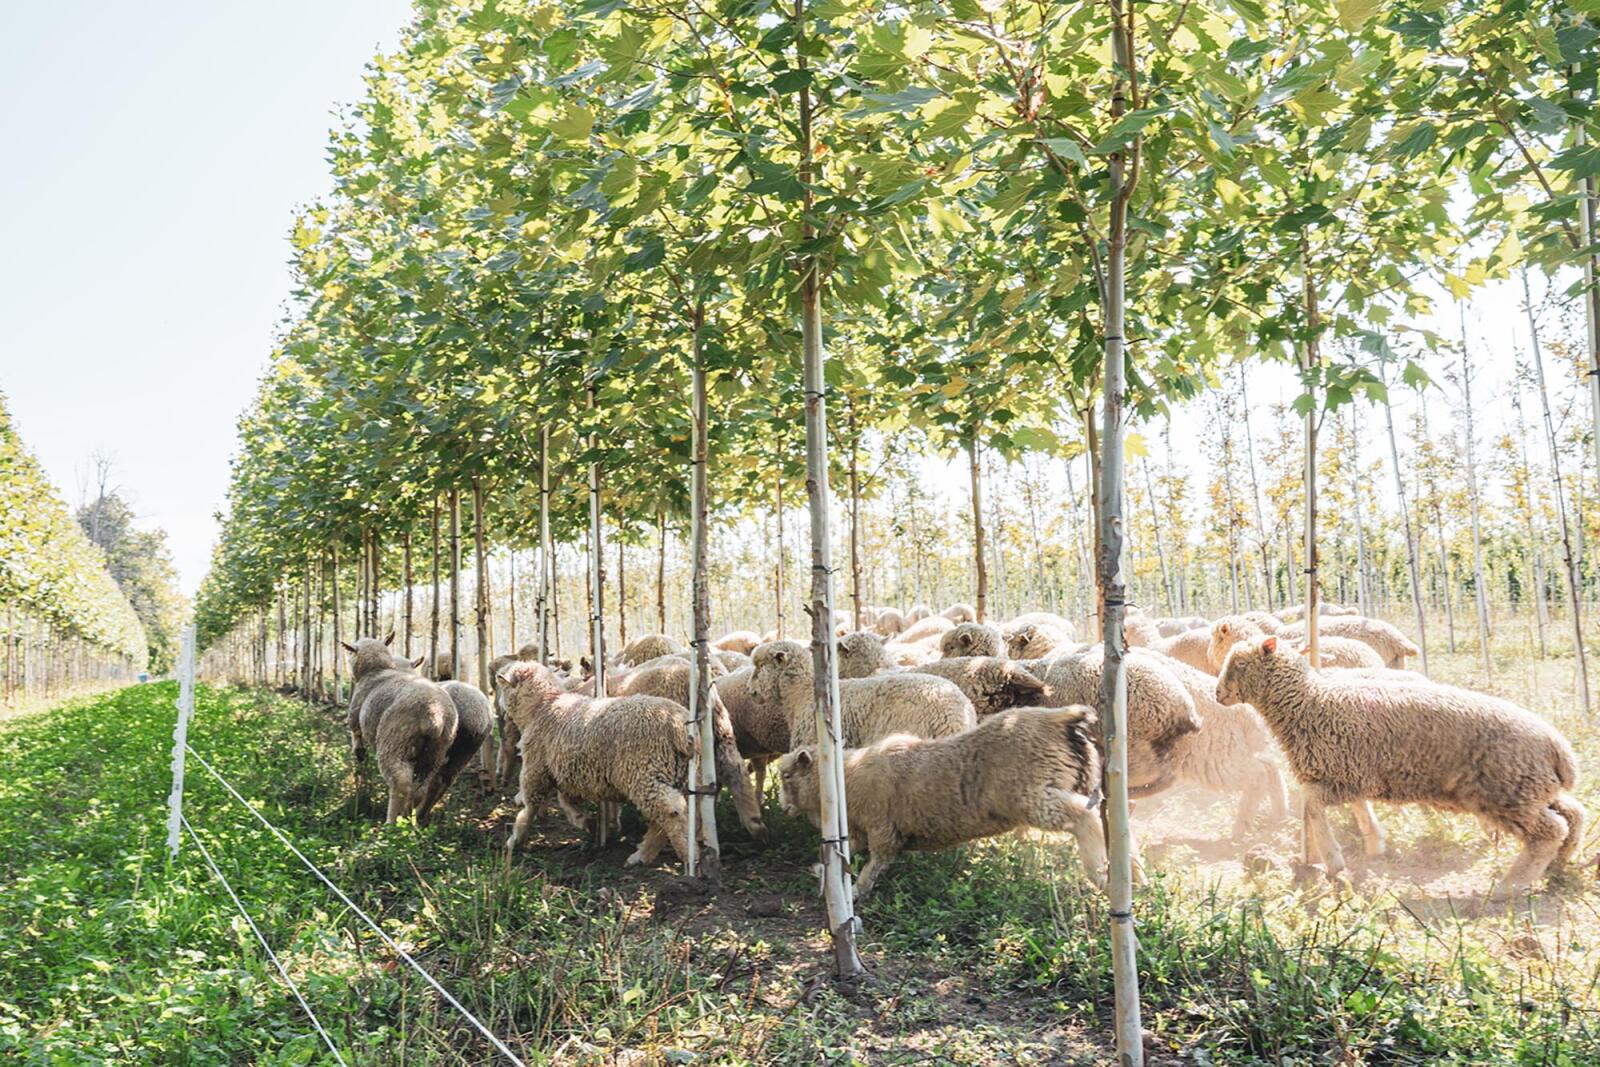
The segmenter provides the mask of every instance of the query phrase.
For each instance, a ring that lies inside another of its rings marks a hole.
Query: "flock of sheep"
[[[1370,802],[1419,803],[1475,815],[1490,829],[1514,834],[1524,847],[1492,895],[1523,891],[1570,857],[1581,839],[1585,812],[1571,794],[1578,772],[1572,746],[1549,722],[1505,700],[1432,681],[1404,668],[1417,647],[1388,624],[1328,604],[1319,620],[1319,668],[1305,659],[1303,611],[1253,612],[1218,619],[1155,619],[1132,607],[1126,624],[1130,796],[1149,797],[1182,781],[1238,796],[1235,839],[1252,827],[1263,807],[1279,823],[1289,811],[1279,753],[1301,787],[1305,860],[1336,876],[1345,862],[1325,816],[1328,806],[1351,804],[1370,857],[1387,849]],[[999,626],[977,622],[972,607],[958,603],[945,611],[865,609],[866,630],[849,631],[845,613],[836,613],[848,824],[854,846],[869,855],[856,889],[864,897],[900,851],[938,849],[1024,827],[1073,833],[1089,879],[1103,886],[1106,854],[1101,819],[1101,738],[1093,711],[1101,678],[1102,646],[1078,642],[1072,622],[1050,613],[1028,613]],[[685,647],[663,634],[630,641],[606,673],[602,695],[587,664],[546,666],[532,645],[492,663],[494,698],[502,729],[501,768],[521,757],[519,814],[506,846],[508,859],[552,794],[575,828],[604,833],[608,812],[627,802],[642,814],[648,830],[627,863],[653,863],[665,844],[686,856],[691,735],[686,716],[693,670]],[[765,839],[761,801],[768,764],[776,760],[781,805],[790,815],[819,815],[811,650],[800,642],[739,630],[716,641],[711,652],[716,774],[750,834]],[[419,824],[492,732],[494,717],[486,696],[465,683],[429,681],[370,637],[350,647],[354,687],[348,712],[358,769],[372,747],[389,790],[388,819],[414,814]]]

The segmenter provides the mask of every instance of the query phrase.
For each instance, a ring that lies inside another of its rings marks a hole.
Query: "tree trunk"
[[[1413,601],[1414,617],[1418,634],[1417,644],[1421,651],[1423,674],[1429,674],[1428,651],[1426,628],[1426,609],[1423,601],[1417,535],[1410,518],[1402,469],[1399,456],[1391,406],[1387,399],[1383,402],[1401,522],[1404,528],[1406,537],[1408,570]]]
[[[312,585],[311,581],[312,559],[308,554],[306,558],[302,587],[301,609],[302,613],[301,642],[299,656],[301,667],[300,690],[303,698],[308,702],[312,701],[311,678],[312,650],[311,639],[311,597]]]
[[[516,575],[516,552],[514,548],[507,552],[508,588],[507,604],[508,610],[508,652],[515,653],[520,647],[517,637],[517,598]]]
[[[856,932],[843,770],[843,749],[833,613],[832,564],[824,363],[821,305],[821,263],[813,251],[801,260],[800,298],[805,407],[807,479],[812,548],[811,614],[815,725],[817,748],[824,895],[833,947],[834,979],[854,986],[865,970],[856,948]],[[801,239],[808,247],[817,237],[811,218],[814,209],[812,103],[809,86],[802,84],[799,93],[799,182],[804,192]],[[805,0],[795,0],[796,66],[803,71],[808,65],[805,35]]]
[[[1227,516],[1227,541],[1229,565],[1229,592],[1231,613],[1238,614],[1240,610],[1239,587],[1238,510],[1232,482],[1232,472],[1234,464],[1232,438],[1229,426],[1231,415],[1224,402],[1221,423],[1223,452],[1222,457],[1222,469]]]
[[[979,458],[978,430],[976,426],[967,443],[971,492],[971,509],[974,532],[973,556],[975,569],[975,606],[978,623],[986,622],[987,614],[988,578],[985,550],[986,537],[984,529]]]
[[[382,630],[381,599],[380,533],[375,527],[371,532],[370,547],[371,580],[370,584],[371,604],[371,617],[370,634],[376,638],[381,638],[385,636]]]
[[[333,669],[334,701],[337,704],[343,704],[344,696],[341,677],[340,662],[343,641],[339,576],[339,550],[337,538],[331,543],[330,556],[332,609]]]
[[[460,531],[460,490],[453,487],[448,494],[448,514],[451,569],[450,574],[449,649],[450,675],[452,679],[460,680],[462,668],[460,643],[461,633],[460,596],[461,556]]]
[[[1059,606],[1056,599],[1054,584],[1048,580],[1038,515],[1037,490],[1034,477],[1024,463],[1024,478],[1023,482],[1025,505],[1028,511],[1036,574],[1035,599],[1042,604],[1048,596],[1051,611],[1059,613]]]
[[[1595,248],[1600,235],[1597,217],[1600,213],[1600,183],[1592,172],[1584,178],[1584,193],[1581,205],[1581,239],[1583,247],[1591,250],[1584,258],[1584,297],[1587,357],[1587,375],[1591,404],[1591,418],[1590,435],[1593,448],[1596,472],[1600,472],[1600,251]],[[1585,142],[1585,124],[1575,123],[1580,145]]]
[[[1098,702],[1106,750],[1106,784],[1112,965],[1115,998],[1114,1029],[1119,1064],[1123,1067],[1143,1067],[1143,1034],[1139,1001],[1136,940],[1132,914],[1132,842],[1129,820],[1127,729],[1128,725],[1127,682],[1124,660],[1123,488],[1124,297],[1127,209],[1132,190],[1123,150],[1111,153],[1108,163],[1110,202],[1106,247],[1105,346],[1097,559],[1105,661]],[[1131,21],[1125,18],[1122,0],[1110,0],[1115,77],[1111,112],[1114,123],[1126,112],[1126,82],[1135,64]]]
[[[1351,426],[1350,486],[1352,494],[1352,509],[1356,536],[1357,562],[1356,589],[1359,612],[1364,616],[1372,616],[1371,594],[1368,584],[1364,522],[1362,512],[1362,485],[1360,471],[1360,428],[1352,415]]]
[[[850,510],[850,546],[852,582],[853,630],[862,630],[862,578],[860,516],[859,449],[859,432],[857,422],[855,405],[852,401],[848,406],[848,413],[850,441],[849,464]]]
[[[537,609],[539,654],[540,662],[548,664],[550,651],[551,596],[554,578],[554,566],[550,522],[550,490],[548,455],[549,429],[547,423],[541,427],[539,461],[540,499],[539,531],[540,545],[540,572]]]
[[[708,410],[703,342],[704,306],[695,308],[693,322],[691,529],[693,684],[691,688],[689,714],[691,753],[689,775],[694,791],[689,808],[689,853],[686,874],[716,886],[720,881],[720,852],[715,814],[717,787],[711,695],[710,632],[710,608],[707,541],[708,531]]]
[[[1151,517],[1161,575],[1166,608],[1169,615],[1175,615],[1179,613],[1174,599],[1173,588],[1168,566],[1164,535],[1157,508],[1153,482],[1150,476],[1147,457],[1141,457],[1141,466],[1146,484],[1146,495]]]
[[[1093,578],[1094,570],[1091,565],[1087,543],[1081,528],[1078,498],[1072,478],[1072,463],[1069,459],[1065,465],[1068,492],[1069,516],[1082,574],[1080,586],[1086,590]],[[1092,619],[1088,628],[1089,633],[1098,632],[1098,628]],[[1090,606],[1086,603],[1084,611],[1086,615],[1090,614]]]
[[[1558,521],[1562,539],[1579,691],[1586,717],[1591,714],[1591,706],[1583,634],[1579,578],[1573,551],[1571,534],[1566,512],[1564,487],[1561,475],[1558,441],[1551,413],[1543,368],[1541,347],[1525,265],[1521,273],[1530,328],[1530,336],[1553,476]]]
[[[783,489],[781,455],[777,460],[777,465],[774,483],[774,519],[776,527],[777,545],[777,559],[774,570],[774,588],[776,615],[776,631],[778,640],[785,640],[786,626],[784,577],[786,565],[786,554],[784,538]]]
[[[603,543],[601,497],[601,466],[598,459],[592,458],[588,470],[589,492],[590,547],[589,560],[589,593],[591,609],[589,638],[597,695],[605,694],[606,675],[603,596]],[[597,407],[597,383],[592,380],[587,385],[588,406],[592,417]],[[598,435],[592,427],[588,439],[588,446],[592,454],[599,446]],[[602,845],[606,831],[602,830]]]
[[[625,547],[619,533],[617,544],[617,563],[618,569],[617,580],[618,596],[617,600],[618,606],[617,614],[619,631],[619,647],[626,647],[628,639],[627,634],[627,610],[625,556]]]
[[[475,565],[475,595],[477,683],[479,690],[486,695],[492,693],[489,676],[490,644],[490,591],[486,540],[484,495],[479,477],[474,476],[472,482]],[[497,744],[492,727],[481,743],[479,757],[480,780],[490,789],[496,788],[497,769],[495,763]]]
[[[1317,537],[1317,409],[1315,385],[1312,375],[1320,365],[1318,337],[1319,323],[1316,286],[1313,278],[1308,238],[1301,232],[1302,271],[1308,334],[1302,349],[1302,371],[1305,376],[1305,387],[1314,399],[1305,414],[1305,515],[1304,546],[1306,581],[1305,609],[1307,642],[1306,654],[1313,668],[1320,666],[1319,616],[1320,608],[1320,582]]]
[[[429,653],[426,675],[430,678],[437,678],[441,621],[440,506],[437,491],[432,496],[431,519],[431,569],[432,597]]]
[[[665,577],[666,567],[667,533],[666,515],[664,508],[658,514],[658,554],[656,578],[656,588],[658,633],[666,633],[666,588]]]
[[[1521,478],[1527,495],[1527,507],[1523,509],[1526,522],[1527,548],[1530,568],[1533,576],[1533,593],[1538,646],[1540,659],[1548,656],[1548,640],[1547,633],[1549,622],[1546,594],[1546,583],[1542,559],[1542,540],[1537,525],[1538,498],[1527,453],[1526,429],[1521,401],[1520,378],[1523,370],[1519,360],[1517,371],[1518,383],[1513,386],[1511,399],[1516,415]]]
[[[1248,401],[1245,369],[1242,361],[1238,366],[1242,422],[1246,438],[1247,454],[1253,509],[1261,558],[1265,601],[1265,609],[1270,613],[1274,608],[1271,550],[1271,539],[1265,527],[1253,448],[1253,433],[1251,415]]]
[[[370,570],[368,564],[370,545],[370,531],[364,526],[360,532],[360,540],[356,594],[354,635],[357,641],[365,637],[372,636],[368,621],[369,614],[368,607],[369,600],[368,589]]]
[[[315,688],[319,701],[328,702],[327,675],[325,667],[326,643],[325,638],[329,632],[326,622],[328,569],[330,565],[325,551],[319,559],[317,584],[314,641],[314,666]],[[337,671],[339,650],[336,644],[333,650],[333,668]]]
[[[1472,370],[1467,342],[1465,308],[1464,303],[1459,305],[1462,337],[1462,353],[1461,374],[1465,415],[1465,454],[1468,482],[1469,509],[1473,548],[1474,587],[1481,659],[1486,672],[1493,672],[1489,643],[1490,636],[1481,542],[1478,489],[1476,475],[1474,426],[1471,393]]]
[[[402,537],[403,576],[404,590],[404,619],[403,654],[408,661],[412,658],[414,582],[412,547],[412,536],[409,525]]]

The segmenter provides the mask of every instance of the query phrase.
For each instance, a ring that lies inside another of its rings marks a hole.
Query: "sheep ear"
[[[1262,640],[1261,647],[1262,651],[1268,654],[1276,654],[1278,646],[1278,639],[1276,635],[1269,635]]]
[[[394,631],[391,631],[386,638],[384,642],[385,646],[391,646],[396,636]]]
[[[344,649],[353,654],[357,652],[356,647],[350,643],[341,641],[341,645]]]
[[[806,749],[802,749],[797,752],[796,765],[802,768],[809,768],[812,764],[813,760],[810,751]]]
[[[419,656],[412,662],[411,666],[414,668],[420,668],[426,658],[425,656]]]
[[[774,662],[781,664],[786,663],[788,658],[788,654],[787,650],[779,649],[774,651],[773,656]]]

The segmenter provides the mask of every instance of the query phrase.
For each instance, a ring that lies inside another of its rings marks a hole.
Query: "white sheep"
[[[940,657],[945,658],[974,656],[995,657],[1005,655],[1005,645],[1000,630],[993,626],[974,622],[962,622],[943,634],[939,643]]]
[[[712,643],[712,649],[719,651],[735,652],[748,656],[753,649],[762,642],[759,634],[749,630],[738,630],[726,634]]]
[[[1339,672],[1320,673],[1270,635],[1232,648],[1217,685],[1218,699],[1225,703],[1250,702],[1263,717],[1304,789],[1304,844],[1307,862],[1322,859],[1330,876],[1344,869],[1344,858],[1326,820],[1326,807],[1365,800],[1423,804],[1474,814],[1490,826],[1517,835],[1525,847],[1491,895],[1498,896],[1532,886],[1550,866],[1565,863],[1580,842],[1586,812],[1570,793],[1577,781],[1577,760],[1565,737],[1545,720],[1506,700],[1433,682]]]
[[[1022,708],[995,715],[968,732],[934,740],[899,734],[845,753],[845,786],[848,832],[857,849],[869,853],[855,890],[858,898],[867,898],[883,873],[902,850],[937,850],[1027,826],[1074,833],[1086,873],[1097,886],[1104,886],[1105,845],[1097,810],[1101,771],[1091,727],[1094,715],[1085,707],[1056,709]],[[820,801],[815,750],[805,746],[779,761],[781,803],[789,814],[818,817]]]
[[[927,737],[947,736],[972,727],[977,720],[971,703],[954,683],[931,675],[892,673],[840,681],[840,717],[844,745],[856,748],[894,733],[909,733]],[[789,728],[791,746],[814,744],[816,737],[811,650],[793,641],[779,641],[759,647],[754,657],[750,687],[754,697],[770,708],[781,709]]]
[[[1045,700],[1046,686],[1022,664],[1004,658],[987,656],[949,657],[908,669],[909,673],[921,673],[939,676],[955,683],[971,702],[980,720],[1009,708],[1042,704]]]
[[[353,686],[349,707],[349,720],[354,754],[358,769],[363,765],[368,747],[376,751],[379,768],[388,789],[387,823],[420,810],[430,777],[445,765],[457,731],[458,715],[454,702],[441,686],[398,666],[388,647],[394,635],[387,639],[363,638],[354,645],[342,643],[350,654]]]
[[[891,638],[901,633],[908,624],[904,613],[895,608],[884,608],[879,610],[877,618],[873,627],[882,637]]]
[[[691,741],[681,706],[664,698],[645,696],[597,699],[565,692],[549,669],[537,663],[517,662],[502,670],[501,685],[508,703],[507,714],[520,725],[523,763],[519,799],[522,806],[506,844],[507,862],[528,831],[535,814],[552,791],[572,826],[591,833],[596,827],[595,817],[581,808],[582,802],[635,804],[649,828],[627,865],[652,863],[668,842],[681,859],[687,856],[688,831],[686,798]]]
[[[956,624],[977,621],[977,613],[975,608],[967,603],[959,602],[949,606],[940,614],[945,618]]]
[[[836,645],[837,650],[838,674],[841,679],[851,679],[868,677],[890,666],[891,662],[885,651],[885,644],[882,637],[870,631],[863,630],[848,633],[838,639]]]
[[[633,667],[652,659],[667,655],[682,655],[685,650],[676,640],[664,634],[649,634],[634,638],[625,645],[619,657],[620,662],[626,666]]]

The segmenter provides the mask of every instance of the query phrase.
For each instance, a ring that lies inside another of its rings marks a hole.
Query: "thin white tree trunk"
[[[1483,566],[1480,526],[1479,496],[1476,473],[1474,423],[1471,393],[1472,369],[1467,341],[1465,306],[1464,302],[1459,305],[1462,349],[1461,372],[1464,408],[1465,455],[1467,472],[1469,508],[1472,538],[1475,597],[1480,653],[1485,672],[1493,672],[1489,643],[1489,620]]]
[[[1154,488],[1149,471],[1148,457],[1141,457],[1140,463],[1146,485],[1146,495],[1151,517],[1162,581],[1166,607],[1168,615],[1177,615],[1178,611],[1173,594],[1173,587],[1169,571],[1163,529],[1156,504]]]
[[[1112,962],[1114,985],[1114,1029],[1119,1067],[1142,1067],[1144,1057],[1132,891],[1132,839],[1129,819],[1127,726],[1128,715],[1123,626],[1125,586],[1122,555],[1124,522],[1123,411],[1125,380],[1124,300],[1127,209],[1132,190],[1125,151],[1109,156],[1110,215],[1107,233],[1105,331],[1098,565],[1105,664],[1098,698],[1106,748],[1106,791]],[[1125,15],[1122,0],[1111,0],[1114,79],[1111,119],[1118,120],[1126,109],[1127,80],[1134,61],[1131,23]]]
[[[1578,688],[1586,717],[1591,713],[1591,706],[1583,634],[1578,573],[1572,547],[1572,540],[1566,512],[1558,442],[1549,403],[1536,318],[1533,310],[1525,265],[1521,272],[1531,336],[1531,342],[1554,483],[1558,521],[1562,539],[1577,675]]]
[[[688,713],[691,735],[689,779],[693,793],[689,807],[689,852],[686,873],[716,886],[720,881],[720,852],[715,813],[717,787],[714,745],[709,635],[710,625],[707,542],[708,528],[708,410],[703,342],[704,309],[696,306],[693,319],[691,527],[692,610],[692,683]]]
[[[472,481],[474,534],[476,657],[478,687],[483,694],[493,694],[489,676],[490,628],[490,596],[484,496],[480,480],[475,475]],[[482,742],[479,755],[480,778],[491,791],[497,784],[496,752],[497,744],[492,727]]]
[[[1270,545],[1271,541],[1264,523],[1253,445],[1253,434],[1251,414],[1248,401],[1244,363],[1240,362],[1238,366],[1242,424],[1245,433],[1253,509],[1261,558],[1265,609],[1269,612],[1274,609],[1273,586]]]
[[[987,563],[984,555],[986,538],[983,517],[979,455],[979,447],[976,428],[973,437],[967,442],[971,495],[971,513],[974,531],[973,554],[975,573],[975,606],[978,623],[986,621],[987,611],[988,583]]]
[[[1304,474],[1305,508],[1304,544],[1306,584],[1305,610],[1306,614],[1307,658],[1313,667],[1320,667],[1320,582],[1317,537],[1317,403],[1312,403],[1304,415]],[[1308,240],[1302,230],[1301,244],[1304,297],[1309,334],[1302,348],[1302,369],[1307,378],[1306,387],[1315,396],[1315,387],[1309,377],[1320,361],[1317,332],[1319,327],[1315,281],[1313,277]]]
[[[607,691],[603,596],[604,569],[601,494],[601,465],[597,457],[592,456],[588,471],[590,532],[589,587],[591,605],[590,630],[590,646],[596,697],[604,697]],[[608,843],[613,822],[619,813],[617,806],[610,802],[600,802],[596,842],[601,848]],[[591,377],[587,385],[588,406],[592,419],[597,409],[597,381]],[[599,447],[599,437],[592,424],[587,444],[592,453]]]
[[[821,263],[814,252],[803,259],[800,296],[806,434],[807,484],[812,547],[811,607],[814,715],[817,749],[824,894],[833,949],[833,974],[841,983],[854,984],[865,973],[856,946],[856,931],[843,764],[843,749],[833,607],[831,521],[821,303]],[[812,102],[808,85],[799,89],[799,181],[805,191],[802,239],[808,244],[817,238],[811,219],[814,204]],[[805,0],[794,0],[796,64],[802,71],[808,66],[805,35]]]
[[[460,604],[461,547],[460,542],[460,495],[458,489],[452,488],[449,493],[448,504],[449,539],[451,560],[449,629],[450,647],[449,654],[451,679],[459,679],[461,674],[461,661],[460,638],[461,631]]]
[[[549,437],[549,428],[547,422],[541,426],[539,461],[540,499],[539,530],[540,546],[540,573],[537,602],[539,657],[541,663],[548,664],[551,646],[550,635],[551,610],[550,597],[554,576],[550,522]]]
[[[1372,600],[1367,578],[1367,567],[1360,464],[1360,427],[1353,414],[1351,420],[1351,431],[1350,482],[1357,553],[1357,576],[1356,587],[1359,612],[1364,616],[1372,616]]]
[[[1412,596],[1415,622],[1418,630],[1418,646],[1421,651],[1423,673],[1428,675],[1429,671],[1426,631],[1426,610],[1423,601],[1417,538],[1409,513],[1405,486],[1398,450],[1391,405],[1386,397],[1384,404],[1387,430],[1401,521],[1406,535],[1408,571]]]
[[[1525,511],[1527,546],[1529,565],[1533,575],[1532,590],[1535,608],[1535,621],[1540,658],[1548,656],[1548,634],[1549,619],[1545,591],[1545,578],[1542,560],[1542,539],[1539,532],[1537,518],[1539,500],[1528,457],[1526,438],[1526,428],[1522,406],[1520,380],[1522,369],[1519,360],[1518,381],[1514,384],[1511,399],[1516,414],[1520,469],[1521,477],[1527,496],[1527,507]]]

